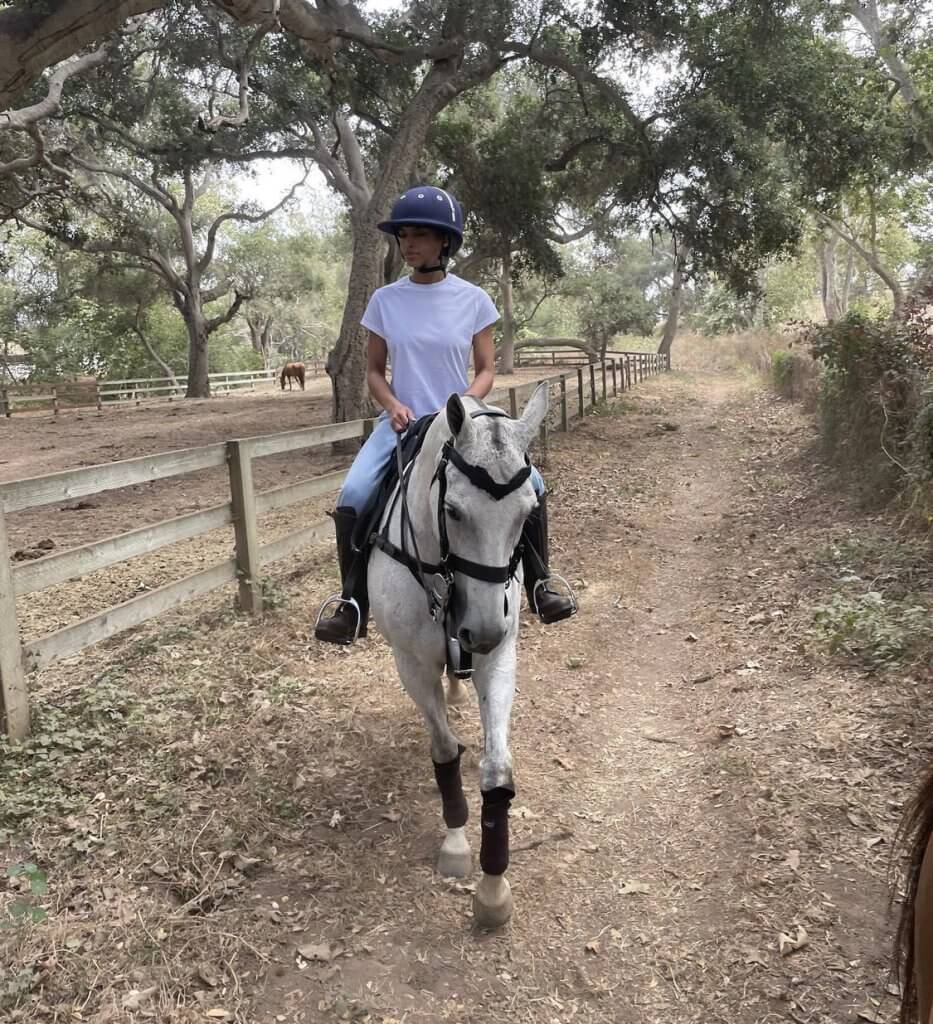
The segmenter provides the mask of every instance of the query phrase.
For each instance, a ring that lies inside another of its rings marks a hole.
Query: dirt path
[[[258,625],[216,607],[166,623],[131,646],[111,645],[95,662],[77,660],[43,678],[49,708],[93,677],[122,691],[121,727],[105,755],[69,752],[49,777],[78,791],[71,825],[39,823],[29,852],[58,871],[71,934],[81,938],[70,967],[47,981],[46,1005],[63,1005],[67,981],[90,1021],[122,1020],[137,1004],[165,1020],[236,1019],[253,1022],[569,1022],[888,1022],[896,1002],[886,991],[885,863],[899,808],[916,681],[880,684],[816,661],[802,646],[829,550],[850,527],[845,502],[817,486],[807,420],[745,379],[671,377],[653,381],[554,442],[545,475],[552,488],[553,563],[580,583],[581,615],[555,628],[523,622],[513,744],[518,792],[512,814],[515,919],[501,934],[478,934],[469,923],[470,886],[434,876],[439,814],[424,731],[398,685],[387,647],[376,635],[348,650],[307,647],[308,617],[329,586],[327,553],[272,581],[283,605]],[[452,711],[462,740],[474,839],[478,841],[476,764],[481,739],[475,707]],[[81,798],[109,809],[84,860],[69,837],[98,815]],[[22,941],[20,957],[37,956],[35,938]],[[74,697],[76,714],[86,717],[87,699]]]

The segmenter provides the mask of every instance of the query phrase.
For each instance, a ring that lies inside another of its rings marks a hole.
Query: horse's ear
[[[541,382],[526,405],[521,416],[517,422],[519,434],[523,441],[523,446],[527,448],[536,435],[548,412],[549,398],[549,385],[545,382]]]
[[[460,396],[455,393],[448,398],[446,409],[448,425],[454,437],[465,443],[473,434],[473,421],[467,413]]]

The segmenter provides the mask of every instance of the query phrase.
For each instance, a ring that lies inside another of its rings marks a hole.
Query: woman
[[[395,236],[404,262],[413,269],[410,275],[375,291],[361,321],[368,330],[367,381],[372,397],[385,409],[350,468],[334,513],[339,562],[344,591],[333,616],[320,619],[315,629],[316,639],[341,644],[351,644],[357,635],[365,635],[368,605],[364,572],[356,573],[346,586],[355,555],[351,542],[356,521],[375,491],[395,451],[395,436],[416,419],[443,408],[452,392],[482,399],[493,389],[495,355],[492,326],[500,318],[492,301],[483,289],[446,272],[446,266],[463,242],[463,212],[457,200],[443,189],[419,185],[405,192],[394,204],[389,219],[378,224],[379,230]],[[525,525],[525,535],[541,559],[530,553],[523,559],[526,591],[531,605],[545,624],[569,617],[577,610],[572,598],[550,589],[547,563],[547,526],[545,488],[539,473],[533,469],[532,478],[540,503]],[[468,370],[471,354],[474,362],[474,380],[468,383]],[[389,360],[393,369],[391,385],[386,375]]]

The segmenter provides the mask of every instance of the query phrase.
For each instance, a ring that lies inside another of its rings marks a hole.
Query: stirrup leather
[[[336,606],[337,610],[347,606],[352,607],[356,614],[356,624],[352,640],[348,640],[347,643],[355,642],[359,637],[362,620],[361,610],[356,598],[352,597],[348,598],[343,597],[341,593],[335,593],[326,599],[319,611],[315,625],[315,632],[324,618],[325,612],[332,606]]]
[[[562,576],[556,573],[550,573],[547,577],[537,580],[534,585],[532,593],[532,610],[536,615],[540,615],[538,604],[538,595],[539,589],[543,588],[547,589],[549,584],[556,582],[561,585],[566,591],[566,596],[569,597],[572,607],[569,617],[577,613],[578,609],[577,601],[574,590],[567,580]],[[560,595],[560,589],[550,592]]]

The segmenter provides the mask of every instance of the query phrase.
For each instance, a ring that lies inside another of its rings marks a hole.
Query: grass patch
[[[834,588],[823,602],[815,608],[811,633],[818,645],[835,655],[841,655],[876,672],[898,669],[928,669],[933,662],[933,560],[925,543],[920,539],[882,538],[851,539],[836,543],[827,555],[835,570]]]

